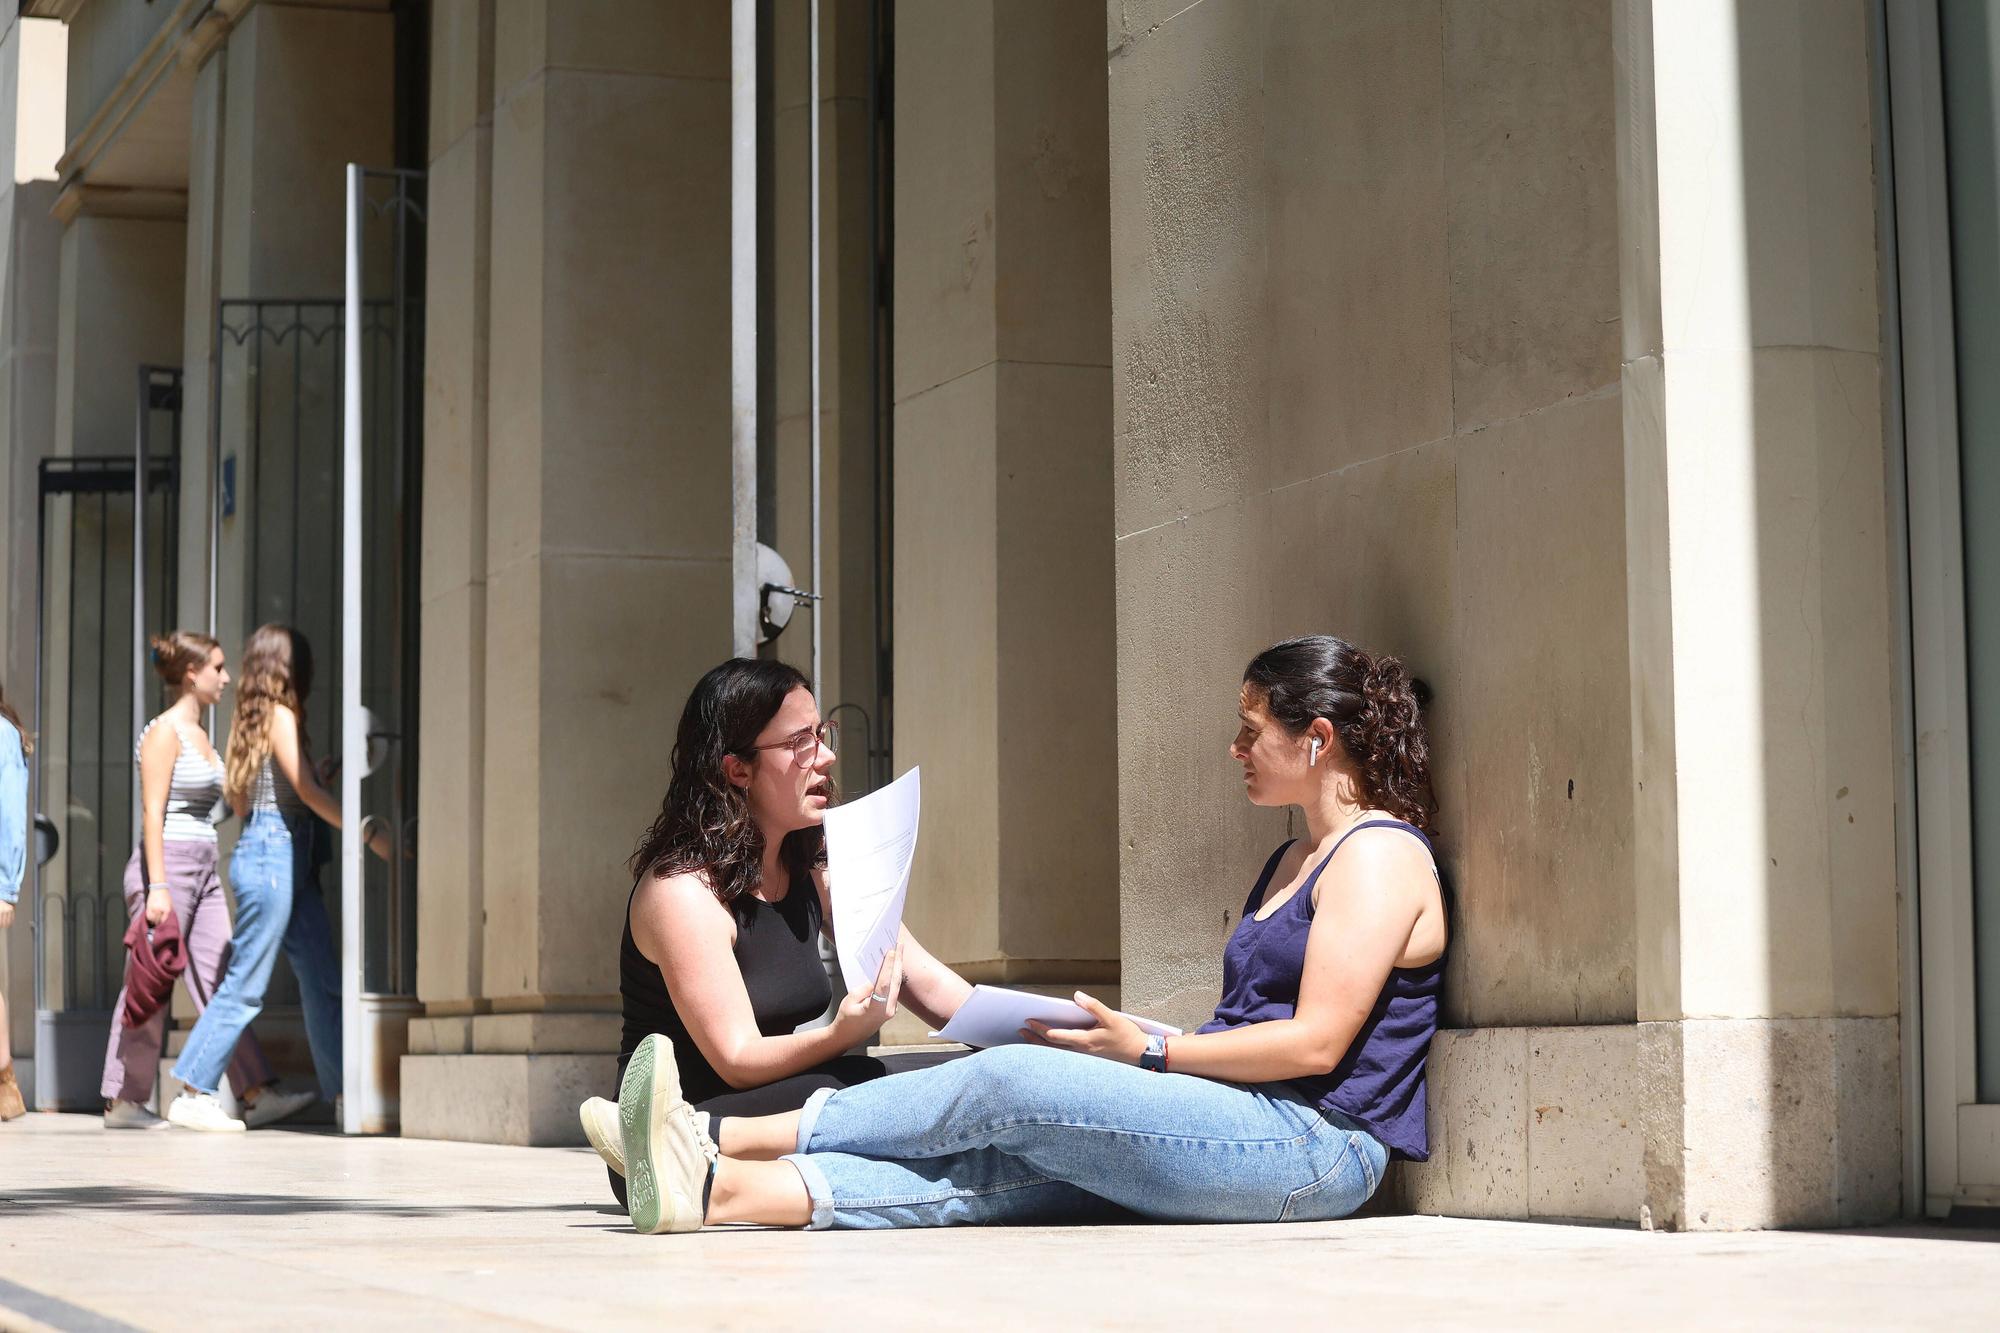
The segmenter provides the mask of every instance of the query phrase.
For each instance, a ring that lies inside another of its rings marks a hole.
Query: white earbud
[[[1321,742],[1317,737],[1311,738],[1309,749],[1309,766],[1316,766],[1317,757],[1320,751],[1321,746]]]

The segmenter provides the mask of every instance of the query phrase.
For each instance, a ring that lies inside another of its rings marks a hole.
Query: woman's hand
[[[891,949],[885,957],[873,985],[852,994],[842,1001],[832,1028],[843,1037],[843,1046],[855,1045],[876,1033],[895,1013],[903,978],[901,949]]]
[[[171,898],[168,888],[156,886],[149,889],[146,896],[145,913],[148,926],[157,926],[163,922],[172,910]]]
[[[1146,1034],[1135,1023],[1079,990],[1073,997],[1075,1003],[1086,1010],[1096,1021],[1097,1026],[1089,1028],[1054,1028],[1037,1020],[1030,1020],[1021,1033],[1031,1043],[1089,1054],[1135,1066],[1147,1045]]]
[[[6,929],[12,925],[15,909],[14,902],[0,902],[0,929]]]

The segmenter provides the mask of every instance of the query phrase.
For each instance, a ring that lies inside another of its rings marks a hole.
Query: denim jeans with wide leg
[[[340,986],[324,904],[310,876],[310,817],[288,819],[274,811],[260,810],[252,813],[230,859],[230,878],[237,906],[235,947],[227,972],[190,1036],[175,1066],[175,1077],[200,1091],[216,1092],[224,1065],[238,1035],[261,1011],[277,954],[282,947],[297,974],[307,1032],[323,1096],[339,1095],[341,1062]]]
[[[1323,1220],[1349,1215],[1374,1193],[1386,1168],[1387,1149],[1357,1124],[1305,1102],[1286,1084],[1249,1086],[1144,1070],[1072,1052],[1025,1045],[996,1048],[935,1067],[812,1096],[802,1110],[795,1163],[812,1202],[811,1228],[880,1228],[1077,1220],[1126,1212],[1161,1220],[1201,1222]]]

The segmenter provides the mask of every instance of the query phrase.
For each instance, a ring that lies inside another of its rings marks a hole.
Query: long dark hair
[[[305,709],[313,679],[313,660],[310,645],[304,635],[288,625],[270,622],[253,631],[245,647],[241,679],[237,682],[235,712],[225,750],[225,793],[233,804],[246,805],[255,781],[271,751],[270,732],[273,710],[280,704],[294,712],[302,761],[311,748]]]
[[[1318,717],[1327,719],[1348,756],[1360,769],[1365,796],[1371,804],[1427,832],[1437,812],[1429,781],[1428,737],[1421,711],[1431,692],[1392,655],[1372,655],[1334,636],[1314,635],[1286,640],[1259,653],[1245,670],[1244,683],[1258,693],[1271,717],[1295,736],[1304,733]]]
[[[794,667],[778,661],[733,658],[708,671],[692,690],[680,719],[671,758],[672,775],[659,814],[641,839],[627,866],[636,880],[652,874],[700,873],[720,902],[732,906],[761,885],[764,837],[750,813],[746,793],[729,782],[722,762],[728,754],[754,763],[756,739],[794,689],[811,687],[808,679]],[[780,854],[794,887],[825,861],[824,830],[816,825],[786,834]]]

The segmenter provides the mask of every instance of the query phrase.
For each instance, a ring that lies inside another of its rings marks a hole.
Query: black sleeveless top
[[[818,951],[823,909],[810,879],[795,884],[782,901],[772,904],[746,894],[732,905],[738,931],[733,951],[745,984],[761,1036],[785,1035],[826,1012],[832,998],[832,988]],[[638,950],[630,925],[630,907],[637,883],[627,905],[619,959],[623,1025],[618,1063],[619,1077],[640,1041],[649,1033],[662,1033],[672,1040],[685,1099],[695,1104],[732,1090],[698,1048],[675,1008],[659,967]]]

